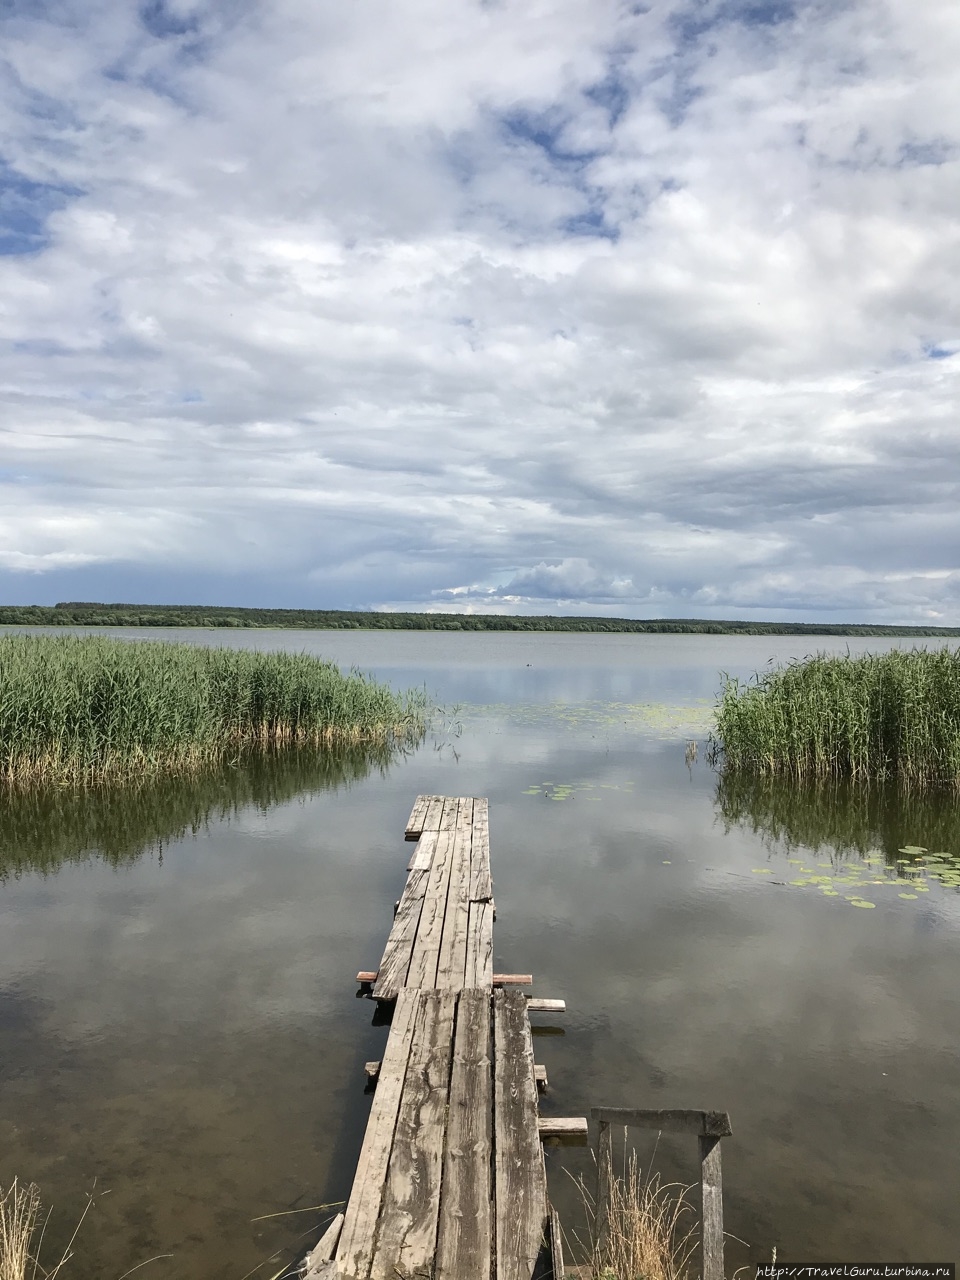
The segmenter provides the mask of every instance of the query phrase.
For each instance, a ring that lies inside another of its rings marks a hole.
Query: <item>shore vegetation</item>
[[[183,773],[237,760],[261,750],[420,740],[425,729],[428,709],[423,693],[400,694],[361,673],[343,674],[334,663],[306,654],[274,653],[156,642],[134,642],[99,636],[9,634],[0,638],[0,779],[10,783],[55,782],[81,784],[161,773]]]
[[[818,655],[778,668],[747,683],[727,678],[718,701],[712,756],[724,771],[785,775],[796,779],[849,778],[856,780],[894,780],[909,786],[960,786],[960,650],[946,648],[899,650],[853,657]]]
[[[0,626],[175,627],[230,628],[411,630],[526,632],[630,633],[647,634],[891,636],[960,636],[960,628],[925,626],[890,626],[837,622],[811,623],[670,618],[625,618],[564,615],[520,615],[431,612],[283,609],[204,605],[161,605],[87,602],[63,602],[52,606],[30,605],[0,605]]]

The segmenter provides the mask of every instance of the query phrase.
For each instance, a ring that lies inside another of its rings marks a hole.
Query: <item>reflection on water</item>
[[[152,776],[138,782],[80,787],[38,786],[4,788],[0,810],[0,882],[28,871],[54,873],[66,862],[83,862],[95,856],[116,867],[135,861],[145,851],[162,853],[163,846],[249,807],[264,812],[291,799],[349,785],[375,771],[382,775],[404,749],[384,744],[350,744],[327,749],[297,749],[249,753],[233,765],[201,769],[182,777]]]
[[[727,770],[717,778],[716,807],[728,829],[735,826],[746,828],[768,843],[816,851],[825,848],[842,855],[855,854],[864,857],[878,850],[892,866],[902,859],[905,848],[918,855],[924,851],[942,852],[960,857],[960,795],[953,791],[912,790],[892,784],[863,784],[846,779],[797,781],[773,776],[758,777]]]

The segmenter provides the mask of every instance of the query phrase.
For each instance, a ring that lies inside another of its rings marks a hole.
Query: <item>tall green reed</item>
[[[131,642],[99,637],[13,635],[0,638],[0,780],[86,782],[166,771],[181,772],[233,759],[249,750],[290,745],[315,746],[334,743],[408,741],[421,737],[428,712],[423,694],[399,694],[360,673],[343,674],[333,663],[305,654],[272,653],[154,642]]]
[[[960,785],[960,651],[946,648],[935,650],[916,649],[855,657],[816,655],[743,683],[728,677],[718,701],[712,757],[725,769],[809,777],[849,777],[859,779],[895,779],[912,785]]]

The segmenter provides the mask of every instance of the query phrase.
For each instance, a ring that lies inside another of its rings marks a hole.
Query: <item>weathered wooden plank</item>
[[[471,901],[469,905],[468,920],[468,937],[466,954],[464,984],[467,987],[490,987],[493,982],[493,927],[494,909],[491,901]]]
[[[491,1019],[489,990],[463,990],[459,999],[451,1083],[435,1274],[436,1280],[490,1280],[493,1212],[491,1166],[492,1134]]]
[[[495,1143],[497,1280],[532,1280],[541,1246],[547,1214],[546,1183],[542,1150],[537,1125],[537,1103],[532,1042],[523,993],[498,989],[494,991],[495,1099]]]
[[[611,1193],[613,1175],[612,1152],[612,1130],[609,1122],[600,1118],[597,1155],[597,1190],[595,1206],[595,1225],[597,1246],[601,1264],[606,1260],[606,1255],[609,1248]]]
[[[380,1000],[394,1000],[400,988],[405,985],[429,880],[429,870],[414,870],[409,874],[380,964],[377,978],[373,988],[373,998]]]
[[[492,980],[494,986],[506,986],[510,985],[529,986],[533,984],[533,976],[530,974],[523,974],[493,973]]]
[[[670,1109],[666,1110],[596,1107],[591,1109],[591,1115],[594,1119],[617,1125],[686,1133],[715,1137],[731,1136],[732,1131],[727,1113],[682,1109]]]
[[[538,1129],[541,1139],[552,1137],[586,1137],[588,1133],[588,1123],[586,1117],[541,1117],[538,1121]]]
[[[719,1137],[701,1135],[698,1139],[701,1168],[701,1211],[702,1280],[724,1280],[724,1254],[721,1155],[721,1141]]]
[[[456,797],[442,797],[442,810],[437,829],[442,832],[452,833],[456,828],[460,804],[460,799]]]
[[[703,1135],[720,1138],[732,1135],[732,1129],[728,1112],[707,1111],[703,1112]]]
[[[405,828],[405,840],[417,840],[424,829],[424,822],[429,802],[433,797],[418,794],[415,801]]]
[[[529,1012],[540,1012],[561,1013],[565,1012],[566,1008],[565,1001],[558,999],[549,999],[528,997],[526,1000],[526,1007]]]
[[[438,832],[436,850],[431,868],[407,977],[407,985],[424,988],[435,988],[451,872],[453,861],[452,854],[454,830]]]
[[[539,1092],[544,1092],[548,1089],[549,1085],[546,1068],[543,1064],[535,1064],[534,1071],[535,1081]]]
[[[370,1272],[371,1280],[393,1280],[397,1277],[430,1273],[437,1240],[445,1123],[457,994],[453,991],[424,991],[416,1025],[387,1175],[375,1249]]]
[[[473,833],[471,853],[471,872],[470,895],[471,901],[484,901],[492,899],[493,893],[490,859],[488,803],[487,798],[479,797],[474,799],[473,816]]]
[[[469,824],[472,814],[473,800],[462,801],[453,841],[451,874],[439,953],[436,983],[437,987],[462,989],[465,984],[465,975],[469,920],[470,846],[471,836]]]
[[[429,870],[435,852],[437,837],[437,831],[426,831],[420,837],[408,862],[408,871],[417,870]]]
[[[340,1274],[347,1280],[363,1280],[368,1275],[390,1153],[399,1110],[410,1051],[414,1023],[422,998],[418,990],[400,990],[381,1068],[380,1076],[364,1138],[336,1255]]]
[[[302,1280],[320,1280],[334,1255],[344,1219],[344,1215],[341,1211],[332,1221],[316,1246],[307,1255],[301,1267]]]
[[[562,1231],[557,1210],[550,1208],[550,1245],[551,1267],[551,1280],[565,1280],[566,1274],[564,1264]]]

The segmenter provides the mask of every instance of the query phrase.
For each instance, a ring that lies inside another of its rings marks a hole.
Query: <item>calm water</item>
[[[898,802],[895,795],[719,787],[702,749],[720,670],[740,675],[816,648],[847,649],[847,641],[770,638],[192,631],[174,634],[194,642],[306,649],[373,672],[399,686],[424,685],[451,710],[436,737],[401,760],[306,761],[86,798],[62,794],[4,807],[0,820],[0,1182],[35,1179],[54,1212],[45,1247],[53,1262],[94,1189],[67,1277],[111,1280],[158,1253],[137,1275],[198,1280],[268,1277],[317,1237],[322,1212],[286,1213],[346,1196],[369,1108],[361,1064],[381,1055],[387,1031],[371,1025],[372,1005],[355,999],[354,973],[376,966],[405,874],[404,821],[417,792],[488,794],[498,910],[495,968],[534,972],[537,994],[566,998],[565,1034],[536,1039],[552,1085],[541,1106],[549,1114],[585,1115],[593,1104],[728,1109],[735,1134],[723,1144],[725,1181],[730,1267],[768,1258],[825,1262],[954,1260],[960,1255],[958,1053],[960,1046],[960,890],[942,881],[896,875],[897,850],[907,843],[960,854],[960,817],[953,801]],[[585,1153],[561,1148],[547,1154],[551,1193],[571,1227],[579,1217],[573,1176],[588,1170]],[[667,1178],[695,1177],[695,1143],[660,1139],[656,1162]],[[683,745],[699,738],[700,758],[688,768]],[[850,640],[851,651],[889,646]]]

